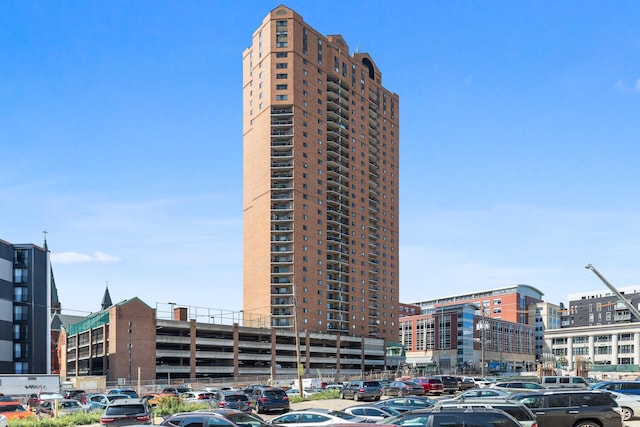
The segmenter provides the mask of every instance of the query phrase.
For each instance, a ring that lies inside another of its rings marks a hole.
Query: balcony
[[[293,112],[292,108],[280,108],[276,109],[272,109],[271,111],[271,115],[289,115],[293,114]]]
[[[271,168],[289,168],[293,167],[293,163],[291,162],[272,162],[271,164]]]

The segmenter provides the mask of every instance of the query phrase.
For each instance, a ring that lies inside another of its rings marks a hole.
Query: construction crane
[[[631,314],[635,317],[636,321],[640,320],[640,311],[634,307],[628,299],[624,297],[624,295],[619,292],[615,287],[604,278],[592,264],[588,264],[585,268],[591,270],[617,297],[629,310]]]

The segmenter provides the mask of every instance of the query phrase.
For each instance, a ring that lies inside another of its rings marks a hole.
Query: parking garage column
[[[611,364],[614,365],[618,365],[618,334],[616,333],[612,333],[611,338]]]
[[[640,364],[640,333],[636,332],[633,334],[634,350],[634,357],[633,364]]]

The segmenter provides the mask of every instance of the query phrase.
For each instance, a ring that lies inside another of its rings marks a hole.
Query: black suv
[[[258,414],[259,414],[269,411],[275,411],[288,412],[290,408],[290,402],[288,396],[284,390],[276,387],[260,386],[254,386],[247,392],[252,405],[256,410]]]
[[[427,409],[410,411],[397,416],[384,419],[384,424],[389,425],[413,427],[418,426],[462,426],[485,427],[522,427],[517,420],[502,410],[485,408],[429,408]]]
[[[565,391],[555,390],[546,392],[513,395],[513,399],[521,401],[535,414],[540,427],[572,426],[577,427],[592,427],[595,423],[601,427],[621,427],[622,423],[620,409],[614,398],[606,391]]]
[[[340,390],[340,398],[343,399],[347,398],[355,400],[355,401],[367,399],[372,400],[380,400],[382,393],[382,387],[378,381],[364,381],[360,380],[358,381],[350,381]]]

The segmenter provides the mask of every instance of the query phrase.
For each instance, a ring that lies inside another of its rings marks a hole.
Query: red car
[[[437,378],[427,377],[421,377],[413,379],[412,381],[421,385],[424,389],[426,394],[430,394],[439,395],[443,393],[443,384],[441,380]]]

